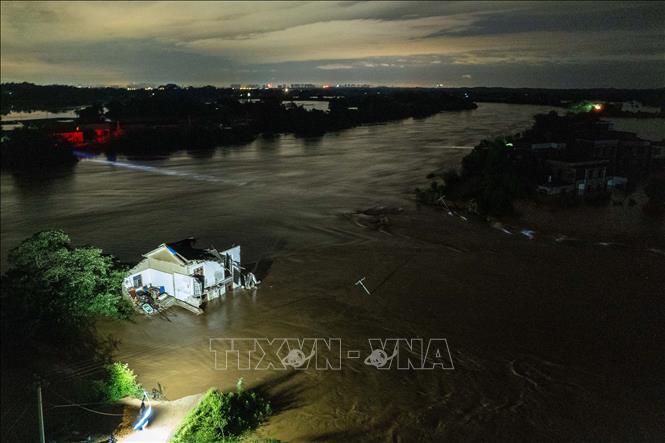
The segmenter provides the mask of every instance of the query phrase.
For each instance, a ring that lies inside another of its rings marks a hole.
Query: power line
[[[63,396],[55,391],[51,391],[61,398],[66,401],[70,402],[72,403],[66,406],[69,406],[78,407],[89,412],[101,415],[110,416],[124,416],[124,413],[122,414],[106,413],[107,412],[97,411],[86,407],[81,404],[75,403],[71,400]]]

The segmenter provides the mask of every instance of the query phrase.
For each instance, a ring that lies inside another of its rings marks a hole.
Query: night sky
[[[177,83],[183,85],[227,85],[233,83],[361,83],[415,86],[486,86],[571,88],[576,87],[603,87],[640,88],[665,86],[665,2],[459,2],[203,2],[199,3],[49,2],[1,2],[1,35],[2,81],[29,81],[42,84],[116,85]]]

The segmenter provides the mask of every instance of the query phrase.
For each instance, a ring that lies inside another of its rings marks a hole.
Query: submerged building
[[[180,241],[162,244],[155,249],[143,255],[144,259],[129,271],[124,281],[124,289],[136,304],[142,306],[147,302],[150,306],[171,296],[180,302],[181,306],[199,309],[204,303],[242,286],[245,279],[255,282],[251,273],[246,276],[241,275],[240,254],[240,245],[221,251],[214,249],[200,249],[194,247],[195,239],[191,237]],[[148,307],[143,309],[149,311]]]

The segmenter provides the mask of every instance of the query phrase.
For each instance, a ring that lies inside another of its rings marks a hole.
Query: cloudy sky
[[[499,86],[518,87],[665,87],[665,2],[264,2],[1,2],[1,81],[96,85],[159,84],[169,82],[187,85],[246,83],[363,83],[397,85]]]

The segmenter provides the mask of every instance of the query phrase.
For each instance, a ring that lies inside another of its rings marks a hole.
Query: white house
[[[131,269],[124,281],[124,286],[127,292],[134,297],[136,293],[145,288],[157,288],[161,294],[167,294],[196,307],[200,307],[205,301],[214,299],[227,292],[241,286],[240,246],[235,246],[221,252],[215,249],[202,249],[194,248],[195,239],[191,237],[177,242],[162,244],[155,249],[143,255],[144,259]]]

